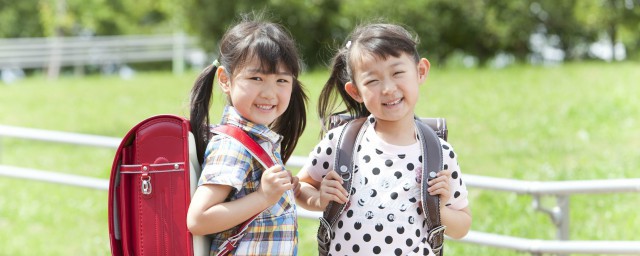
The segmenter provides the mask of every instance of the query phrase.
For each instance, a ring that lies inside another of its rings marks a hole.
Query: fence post
[[[179,74],[183,74],[185,67],[185,56],[186,38],[183,32],[179,31],[180,32],[175,32],[173,38],[174,38],[173,51],[172,70],[174,75]]]
[[[569,204],[570,200],[568,195],[558,195],[556,201],[557,199],[557,205],[560,210],[559,223],[557,223],[557,236],[558,240],[570,240],[569,227],[570,218],[569,214],[570,214]]]

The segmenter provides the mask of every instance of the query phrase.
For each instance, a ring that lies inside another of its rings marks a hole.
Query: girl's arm
[[[342,204],[348,201],[346,190],[342,186],[342,179],[335,171],[331,171],[323,178],[322,182],[318,182],[311,177],[305,169],[302,169],[298,174],[300,186],[300,191],[296,198],[296,203],[305,209],[313,211],[324,211],[324,210],[330,201],[335,201]]]
[[[231,186],[207,184],[199,186],[196,190],[192,198],[187,215],[187,226],[191,233],[195,235],[202,235],[220,232],[236,226],[274,204],[282,197],[282,194],[293,187],[290,173],[282,170],[282,166],[274,166],[264,171],[261,180],[261,184],[257,191],[249,194],[242,198],[228,202],[223,202],[232,190]]]
[[[441,221],[442,225],[446,226],[445,234],[450,237],[455,239],[459,239],[464,237],[468,232],[470,228],[472,220],[471,213],[468,207],[458,210],[452,209],[443,205],[445,203],[441,203],[440,209],[441,215]]]
[[[465,207],[459,210],[453,209],[445,205],[447,201],[451,198],[451,190],[449,181],[452,171],[450,170],[442,170],[437,175],[437,177],[429,181],[429,186],[428,190],[431,195],[439,195],[440,201],[440,207],[441,224],[446,226],[445,234],[450,237],[455,239],[459,239],[465,236],[468,232],[470,228],[472,220],[471,213],[468,207]]]

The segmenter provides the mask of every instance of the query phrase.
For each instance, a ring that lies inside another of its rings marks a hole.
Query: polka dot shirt
[[[406,146],[399,146],[386,143],[377,136],[373,128],[375,124],[369,126],[357,148],[355,164],[358,167],[353,176],[353,185],[348,206],[340,217],[333,230],[330,255],[434,255],[425,239],[428,230],[421,205],[419,180],[423,162],[419,142]],[[329,170],[333,170],[337,140],[344,126],[340,126],[329,131],[323,139],[309,155],[309,162],[303,167],[313,179],[320,182]],[[445,141],[441,139],[444,169],[452,170],[450,185],[452,196],[445,206],[455,209],[462,209],[468,205],[467,190],[462,178],[453,148]]]

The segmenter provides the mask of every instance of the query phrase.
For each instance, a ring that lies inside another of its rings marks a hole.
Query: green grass
[[[446,116],[450,131],[450,141],[457,151],[463,173],[516,179],[544,181],[622,178],[637,178],[640,164],[640,76],[638,63],[582,63],[553,67],[520,66],[503,69],[432,69],[426,83],[421,87],[421,101],[416,111],[419,116]],[[179,76],[163,73],[141,73],[131,80],[122,80],[116,77],[61,78],[55,81],[34,77],[9,85],[0,84],[0,124],[120,137],[132,126],[148,116],[164,113],[184,115],[188,112],[188,95],[196,73]],[[107,192],[47,183],[0,177],[0,255],[109,255],[107,220]],[[571,240],[640,240],[640,219],[633,205],[640,202],[638,193],[576,195],[571,197]],[[105,149],[3,138],[0,145],[0,164],[19,166],[108,179],[113,149]],[[555,227],[548,217],[532,209],[530,196],[471,188],[470,196],[474,230],[535,239],[554,239]],[[319,128],[315,112],[315,100],[327,74],[323,72],[306,73],[301,79],[307,87],[311,100],[309,125],[296,150],[296,155],[306,156],[317,141]],[[450,241],[446,245],[447,255],[527,255],[511,251]],[[300,220],[301,250],[304,255],[316,255],[315,233],[318,223],[314,220]],[[218,120],[224,99],[217,95],[212,110],[212,120]]]

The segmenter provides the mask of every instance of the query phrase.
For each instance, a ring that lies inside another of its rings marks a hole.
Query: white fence
[[[466,237],[457,241],[524,252],[534,255],[549,254],[569,254],[573,253],[586,254],[629,254],[640,255],[640,241],[585,241],[569,240],[569,197],[574,194],[620,193],[625,192],[640,193],[640,179],[622,179],[542,182],[487,177],[465,174],[467,186],[482,189],[510,192],[532,196],[534,200],[533,205],[536,209],[549,214],[558,229],[558,240],[545,240],[522,238],[482,232],[472,230]],[[119,138],[90,135],[16,127],[0,125],[0,138],[7,137],[47,141],[58,143],[66,143],[89,146],[113,148],[117,148],[120,142]],[[108,180],[31,169],[4,165],[0,165],[0,176],[28,179],[104,190],[108,190]],[[557,198],[558,205],[549,209],[540,206],[540,200],[541,196],[553,196]],[[287,164],[299,167],[305,162],[305,157],[293,156]],[[316,218],[321,215],[317,212],[310,212],[302,209],[299,213],[300,217],[311,218]]]
[[[128,63],[164,61],[172,61],[174,72],[179,73],[183,71],[185,61],[192,56],[204,55],[203,51],[196,45],[196,40],[181,33],[177,33],[173,35],[132,35],[110,36],[64,37],[32,38],[18,38],[0,39],[0,70],[19,69],[44,68],[52,72],[57,72],[62,67],[73,67],[96,66],[101,67],[122,65]]]

